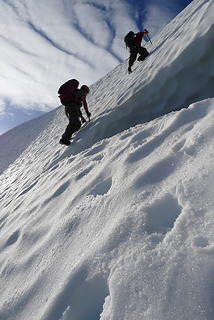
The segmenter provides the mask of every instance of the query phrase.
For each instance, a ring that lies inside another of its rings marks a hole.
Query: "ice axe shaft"
[[[152,45],[152,42],[148,34],[147,35],[148,39]],[[146,29],[143,30],[146,32],[148,32],[148,30]]]
[[[148,33],[147,36],[151,44],[152,44],[152,42],[149,36],[148,37]]]

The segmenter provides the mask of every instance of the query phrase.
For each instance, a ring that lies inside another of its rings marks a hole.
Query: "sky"
[[[77,78],[80,82],[88,85],[92,84],[128,57],[123,41],[124,35],[130,30],[139,31],[147,27],[151,38],[179,13],[190,1],[153,0],[149,1],[95,0],[89,2],[85,0],[45,0],[36,0],[1,0],[0,23],[0,71],[0,134],[21,123],[53,109],[59,105],[57,90],[60,85],[71,78]]]
[[[127,61],[120,63],[107,74],[92,85],[88,101],[92,119],[73,136],[70,147],[60,145],[59,140],[68,122],[63,107],[58,107],[37,118],[16,127],[0,136],[0,171],[1,175],[0,204],[0,320],[122,320],[214,320],[214,237],[213,192],[214,128],[213,63],[214,25],[213,20],[214,4],[213,0],[196,0],[154,37],[150,56],[143,62],[135,62],[132,75],[127,73]]]

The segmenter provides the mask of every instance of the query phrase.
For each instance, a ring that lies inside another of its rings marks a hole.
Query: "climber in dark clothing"
[[[80,118],[82,122],[86,122],[85,118],[82,115],[81,108],[83,104],[83,106],[90,122],[90,118],[91,114],[88,109],[87,100],[86,102],[86,97],[89,92],[89,90],[88,86],[84,85],[79,89],[76,89],[73,93],[72,101],[69,105],[65,107],[65,112],[69,120],[69,123],[65,131],[60,140],[60,143],[65,145],[69,145],[72,134],[80,129],[81,125],[81,123]]]
[[[129,49],[130,53],[129,61],[128,72],[131,73],[132,71],[132,69],[131,68],[137,58],[137,55],[140,54],[138,61],[143,61],[149,54],[149,52],[145,48],[141,46],[141,42],[144,36],[147,35],[148,35],[148,31],[146,29],[142,32],[139,32],[135,34],[133,31],[131,31],[125,36],[124,40],[126,44],[126,45]]]

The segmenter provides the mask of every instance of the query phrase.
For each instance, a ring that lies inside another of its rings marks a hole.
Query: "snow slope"
[[[213,210],[214,204],[213,189],[214,131],[213,64],[211,56],[214,43],[212,14],[214,7],[213,1],[195,0],[166,27],[153,41],[152,53],[144,63],[135,62],[133,74],[127,75],[127,61],[117,67],[91,87],[89,106],[93,116],[92,121],[75,135],[70,147],[63,147],[57,143],[67,123],[61,106],[39,118],[30,121],[0,136],[1,171],[0,220],[0,320],[142,320],[212,320],[214,316],[214,255]]]

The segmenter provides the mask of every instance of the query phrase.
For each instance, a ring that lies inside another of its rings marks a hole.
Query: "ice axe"
[[[148,39],[152,45],[152,42],[149,36],[148,37],[148,33],[147,35]],[[143,30],[146,32],[148,32],[148,30],[146,29]]]

